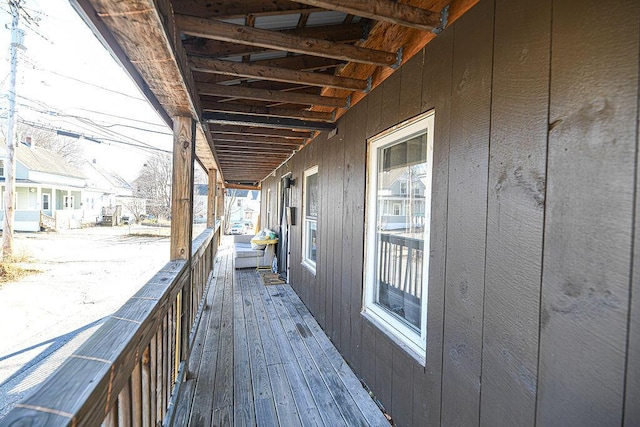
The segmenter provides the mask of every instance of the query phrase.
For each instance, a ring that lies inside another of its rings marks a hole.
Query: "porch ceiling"
[[[240,186],[259,187],[260,181],[320,132],[332,130],[336,120],[430,41],[443,26],[454,21],[479,0],[371,0],[366,2],[359,0],[255,0],[241,1],[203,0],[70,0],[138,83],[149,99],[169,117],[190,114],[200,120],[196,154],[205,167],[220,169],[227,187]]]

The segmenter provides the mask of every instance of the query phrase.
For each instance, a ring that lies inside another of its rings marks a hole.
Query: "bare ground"
[[[133,226],[125,227],[96,227],[59,233],[32,233],[16,234],[14,252],[22,258],[31,258],[30,262],[22,264],[23,268],[40,270],[18,280],[0,285],[0,419],[22,398],[45,378],[102,323],[102,319],[115,311],[168,261],[169,245],[168,229]]]

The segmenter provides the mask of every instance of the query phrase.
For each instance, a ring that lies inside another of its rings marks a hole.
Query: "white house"
[[[83,164],[82,171],[86,178],[86,186],[83,195],[83,209],[85,221],[90,222],[101,222],[103,214],[109,214],[116,211],[116,206],[121,206],[121,215],[133,217],[145,212],[146,202],[144,198],[134,197],[133,187],[124,179],[118,175],[102,168],[98,165],[96,160]]]
[[[15,217],[14,230],[19,231],[39,231],[41,226],[41,215],[55,222],[55,229],[76,228],[81,227],[83,214],[82,207],[82,196],[85,185],[85,177],[81,171],[72,166],[57,153],[41,147],[28,146],[24,143],[19,143],[16,148],[16,168]],[[0,229],[2,225],[4,212],[5,176],[5,168],[6,148],[4,144],[0,149]]]

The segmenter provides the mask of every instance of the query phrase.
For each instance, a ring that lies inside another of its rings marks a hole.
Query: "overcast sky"
[[[20,27],[25,30],[24,49],[21,53],[18,68],[17,104],[20,120],[37,123],[44,127],[72,131],[103,140],[102,145],[86,140],[82,141],[89,159],[95,158],[105,169],[113,170],[129,180],[135,179],[143,162],[153,151],[137,148],[132,145],[148,145],[165,150],[171,150],[170,130],[143,98],[138,89],[83,22],[67,0],[26,0],[25,10],[38,24],[21,21]],[[1,93],[0,114],[5,132],[8,101],[9,71],[10,16],[8,6],[4,0],[0,8],[0,48],[3,58],[0,70]]]

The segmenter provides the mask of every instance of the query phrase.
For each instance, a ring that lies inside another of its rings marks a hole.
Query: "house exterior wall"
[[[640,425],[640,276],[637,210],[640,206],[638,172],[639,1],[483,0],[341,118],[335,138],[320,135],[263,183],[262,225],[277,230],[278,178],[290,171],[297,182],[291,191],[291,206],[302,207],[302,171],[318,164],[320,195],[316,274],[301,265],[302,233],[300,214],[291,229],[290,282],[343,355],[399,425]],[[426,366],[422,366],[360,313],[362,308],[367,139],[418,114],[435,109],[435,135],[431,208]]]

